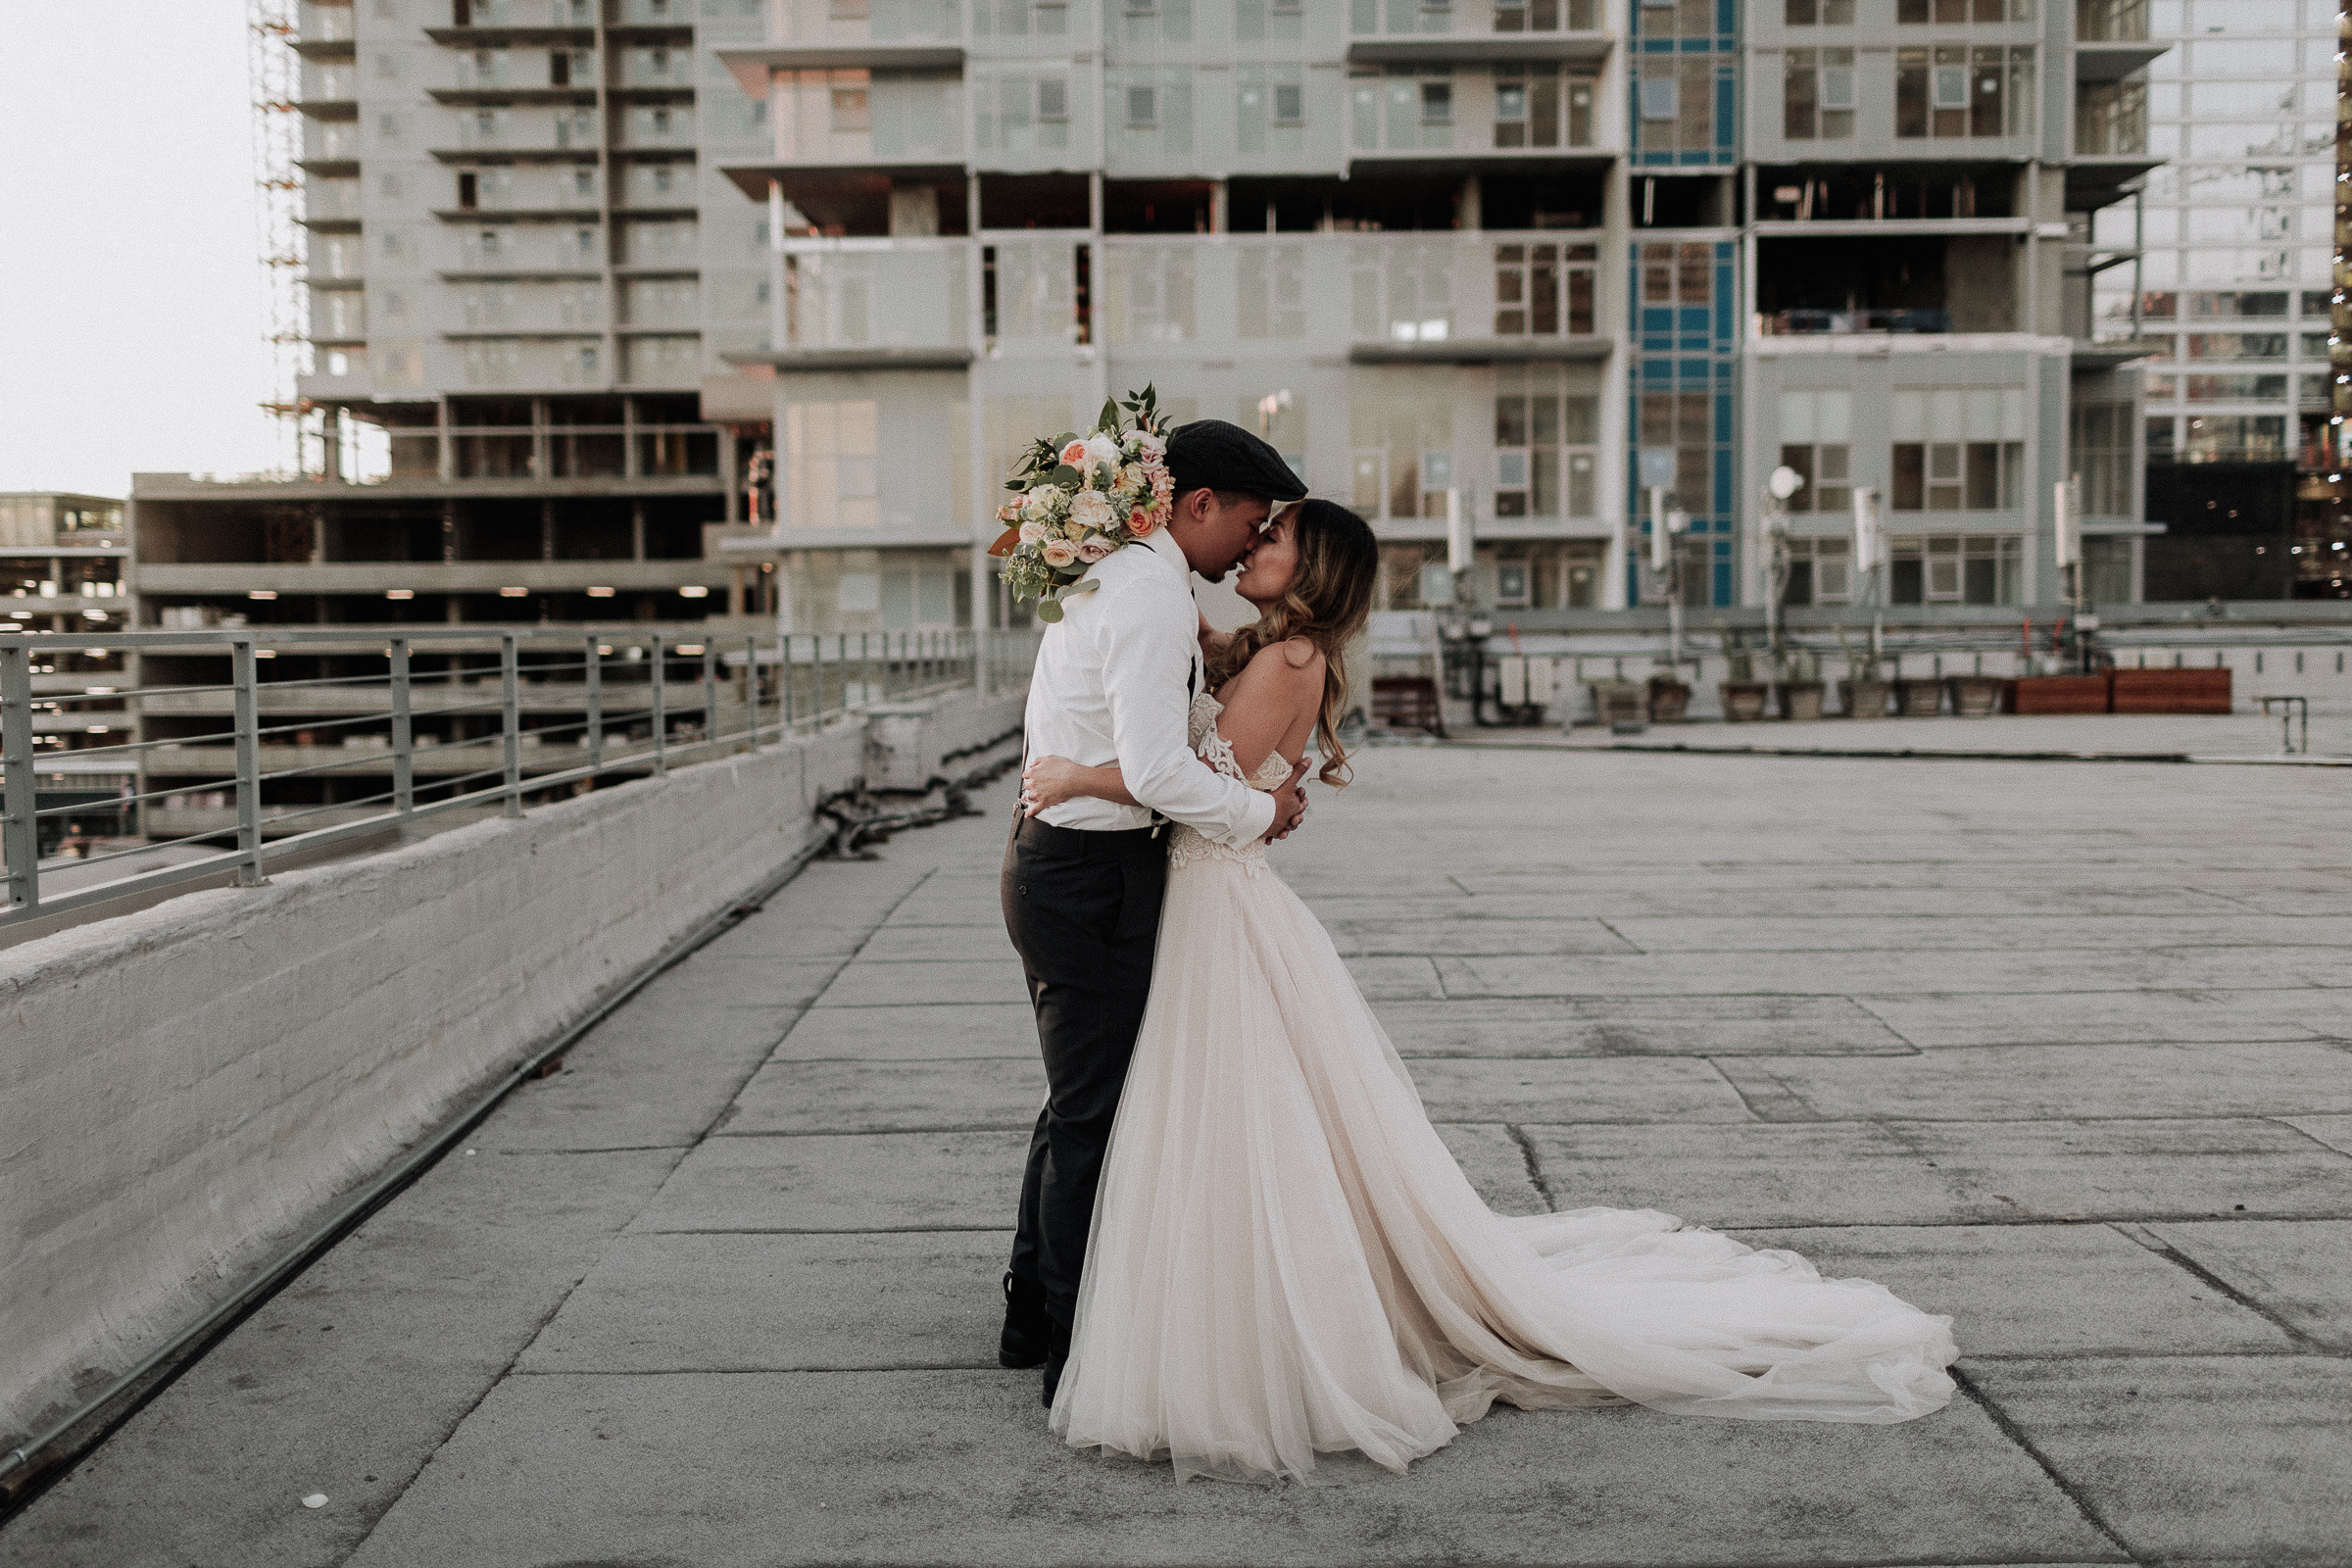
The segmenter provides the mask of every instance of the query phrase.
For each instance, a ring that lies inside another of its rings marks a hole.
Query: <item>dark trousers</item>
[[[1043,1289],[1054,1320],[1066,1330],[1072,1321],[1102,1163],[1148,998],[1165,876],[1165,841],[1148,829],[1083,833],[1024,817],[1018,820],[1004,858],[1000,890],[1007,931],[1022,960],[1036,1013],[1049,1096],[1036,1123],[1024,1177],[1010,1266],[1014,1275]]]

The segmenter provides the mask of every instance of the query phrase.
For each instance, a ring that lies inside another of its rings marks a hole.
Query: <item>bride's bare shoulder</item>
[[[1293,637],[1282,642],[1265,646],[1252,655],[1249,669],[1259,673],[1261,679],[1274,679],[1289,684],[1320,679],[1325,662],[1322,652],[1306,637]]]

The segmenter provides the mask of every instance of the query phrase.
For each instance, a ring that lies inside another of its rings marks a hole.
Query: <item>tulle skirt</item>
[[[1429,1121],[1408,1074],[1318,921],[1272,870],[1220,857],[1171,865],[1151,996],[1098,1193],[1071,1350],[1050,1424],[1070,1446],[1172,1461],[1178,1478],[1310,1479],[1319,1453],[1353,1450],[1394,1471],[1437,1449],[1498,1400],[1529,1410],[1634,1401],[1665,1412],[1754,1419],[1893,1423],[1936,1411],[1952,1396],[1950,1319],[1922,1312],[1868,1280],[1827,1280],[1794,1252],[1757,1250],[1657,1211],[1592,1208],[1512,1219],[1487,1209]]]

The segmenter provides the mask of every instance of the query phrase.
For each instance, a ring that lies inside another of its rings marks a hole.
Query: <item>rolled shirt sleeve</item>
[[[1129,793],[1145,806],[1222,844],[1239,847],[1265,835],[1273,821],[1273,796],[1215,771],[1199,760],[1188,740],[1189,705],[1183,697],[1197,652],[1198,612],[1180,585],[1135,582],[1115,612],[1102,616],[1102,666],[1116,758]]]

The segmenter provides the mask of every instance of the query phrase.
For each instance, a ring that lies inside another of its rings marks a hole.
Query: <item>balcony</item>
[[[2118,80],[2152,62],[2172,46],[2167,42],[2149,40],[2149,0],[2075,0],[2075,72],[2078,82],[2098,82]]]
[[[956,368],[972,361],[967,276],[969,244],[958,240],[852,240],[794,242],[783,260],[784,341],[768,353],[726,356],[730,362],[803,368]]]
[[[805,369],[956,368],[976,358],[1066,358],[1074,347],[1104,344],[1112,351],[1297,356],[1311,342],[1346,342],[1359,364],[1486,364],[1595,360],[1612,352],[1595,236],[1588,233],[1108,235],[1038,230],[962,239],[792,241],[784,260],[784,342],[767,350],[723,355],[729,363]],[[972,245],[980,246],[981,299],[971,311],[966,280]],[[1081,305],[1080,267],[1092,277]]]
[[[1762,337],[1804,339],[1879,338],[2009,333],[2019,330],[2014,276],[2015,232],[1905,233],[1877,235],[1768,235],[1758,237],[1755,330]]]
[[[1888,310],[1857,310],[1836,311],[1812,309],[1786,310],[1757,317],[1759,330],[1765,335],[1822,335],[1948,333],[1951,329],[1950,312],[1939,309],[1907,308]]]
[[[1486,0],[1352,0],[1348,59],[1353,62],[1485,60],[1599,60],[1608,53],[1612,38],[1602,31],[1599,0],[1523,0],[1518,5]]]
[[[1376,70],[1356,67],[1349,82],[1350,159],[1355,172],[1376,169],[1466,173],[1487,171],[1535,174],[1598,169],[1606,164],[1608,135],[1599,113],[1599,81],[1595,73],[1554,62],[1464,67],[1390,65]]]
[[[856,68],[909,70],[954,70],[961,68],[965,54],[961,6],[955,0],[774,0],[777,41],[763,47],[719,49],[715,52],[749,97],[765,99],[771,73],[776,70]]]

